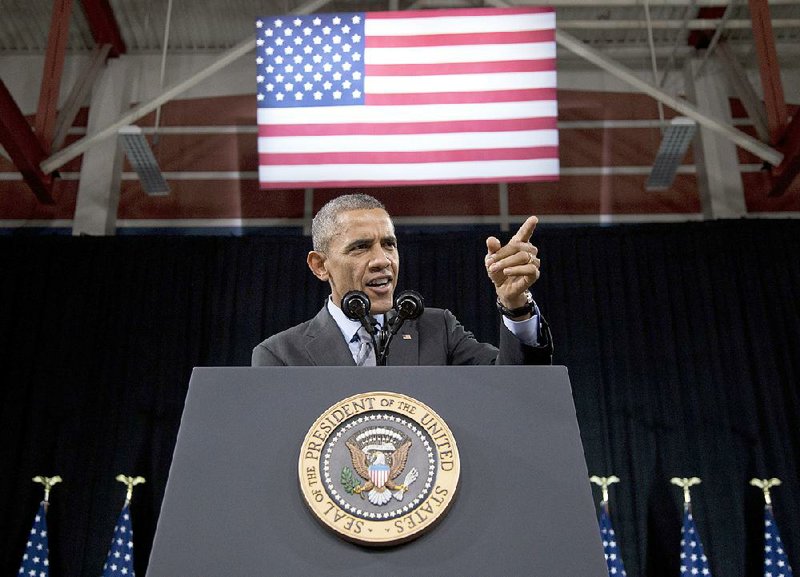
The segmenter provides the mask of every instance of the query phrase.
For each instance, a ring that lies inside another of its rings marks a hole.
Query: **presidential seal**
[[[369,392],[344,399],[326,410],[310,428],[303,442],[298,465],[300,487],[306,503],[319,521],[345,539],[365,545],[381,546],[397,544],[417,537],[432,526],[444,515],[456,493],[460,469],[458,451],[452,433],[438,414],[416,399],[393,392]]]

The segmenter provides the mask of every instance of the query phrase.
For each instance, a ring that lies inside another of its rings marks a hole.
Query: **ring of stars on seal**
[[[329,495],[344,509],[356,516],[366,519],[392,519],[412,511],[423,501],[430,491],[436,475],[436,461],[432,445],[428,436],[423,429],[399,415],[387,412],[386,413],[365,415],[343,425],[333,434],[326,446],[323,460],[324,482]],[[367,511],[350,504],[344,495],[337,490],[334,480],[331,459],[333,452],[342,437],[348,434],[351,430],[377,420],[381,420],[399,425],[411,431],[424,448],[427,456],[428,466],[427,475],[423,485],[416,496],[407,503],[393,510],[383,512]]]

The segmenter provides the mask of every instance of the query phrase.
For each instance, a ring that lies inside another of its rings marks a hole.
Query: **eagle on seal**
[[[398,500],[402,500],[403,494],[409,489],[409,485],[415,481],[418,475],[414,467],[406,476],[403,484],[397,484],[393,481],[401,474],[405,467],[412,442],[408,438],[396,449],[387,455],[383,450],[363,450],[351,439],[345,443],[351,455],[352,464],[355,470],[366,482],[354,488],[353,492],[363,497],[365,492],[370,503],[377,505],[383,505],[391,501],[393,495]]]

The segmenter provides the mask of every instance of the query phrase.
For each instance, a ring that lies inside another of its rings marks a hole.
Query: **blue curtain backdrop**
[[[761,492],[747,485],[750,477],[781,477],[785,483],[774,491],[775,513],[791,563],[800,566],[800,397],[800,223],[793,221],[743,221],[602,227],[539,227],[534,238],[543,258],[543,275],[534,292],[552,327],[556,344],[555,362],[569,368],[590,474],[617,474],[623,481],[611,488],[611,513],[629,576],[677,576],[682,494],[668,482],[671,476],[700,476],[704,483],[693,490],[693,512],[715,575],[761,575],[763,524]],[[318,310],[328,290],[304,267],[310,240],[297,236],[64,238],[7,236],[0,239],[0,575],[15,575],[42,492],[31,476],[60,474],[65,481],[53,489],[49,514],[51,575],[95,577],[100,573],[125,491],[113,478],[119,473],[146,476],[147,484],[137,487],[132,505],[137,573],[145,571],[192,366],[248,365],[252,347],[266,336],[310,317]],[[449,308],[482,340],[496,341],[499,321],[483,269],[484,233],[401,233],[401,287],[420,290],[429,305]]]

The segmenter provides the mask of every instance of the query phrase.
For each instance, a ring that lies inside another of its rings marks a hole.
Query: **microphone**
[[[376,321],[369,314],[371,307],[371,303],[369,298],[363,291],[353,290],[346,293],[343,297],[341,303],[341,309],[350,320],[358,320],[367,331],[374,339]]]
[[[341,303],[341,308],[347,317],[352,320],[359,320],[369,313],[371,306],[369,298],[363,291],[353,290],[346,293],[343,297]]]
[[[399,324],[406,320],[412,320],[418,318],[424,312],[424,301],[422,297],[418,292],[411,290],[406,290],[399,294],[395,300],[395,308],[398,314]]]
[[[389,346],[394,336],[399,330],[406,320],[413,320],[421,316],[424,310],[424,300],[418,292],[411,290],[402,291],[395,299],[394,309],[386,312],[384,326],[378,335],[376,326],[378,322],[370,315],[371,303],[369,298],[363,291],[353,290],[346,293],[341,300],[341,309],[349,319],[359,321],[371,336],[375,347],[376,357],[376,364],[380,366],[385,365],[389,352]]]

